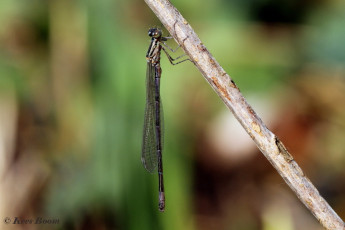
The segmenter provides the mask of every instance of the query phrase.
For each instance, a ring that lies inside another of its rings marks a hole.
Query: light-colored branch
[[[205,47],[189,24],[182,16],[178,10],[167,0],[144,0],[157,16],[169,32],[184,50],[212,87],[231,111],[265,156],[303,203],[326,229],[345,229],[345,225],[343,221],[320,195],[318,191],[306,176],[282,143],[265,125],[245,99],[234,82]]]

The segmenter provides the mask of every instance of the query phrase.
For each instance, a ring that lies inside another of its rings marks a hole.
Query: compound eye
[[[149,29],[148,34],[150,37],[154,36],[154,33],[153,35],[154,31],[153,29]]]
[[[162,34],[161,30],[157,29],[156,29],[155,33],[155,37],[158,38],[162,36]]]

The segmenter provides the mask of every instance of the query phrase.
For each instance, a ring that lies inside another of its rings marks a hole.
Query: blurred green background
[[[34,0],[28,1],[2,0],[0,7],[0,218],[35,219],[39,217],[59,223],[51,224],[4,224],[2,220],[0,229],[247,229],[279,230],[302,229],[322,229],[318,222],[298,200],[244,132],[191,62],[172,67],[162,54],[162,99],[164,103],[165,141],[163,154],[166,196],[166,213],[158,213],[158,177],[146,172],[140,162],[145,95],[146,53],[150,40],[146,31],[153,26],[163,27],[145,3],[138,0]],[[208,49],[231,76],[249,102],[273,132],[277,134],[323,196],[341,217],[345,218],[345,131],[345,2],[338,0],[325,1],[293,0],[235,0],[191,1],[173,0],[174,4],[195,30]],[[175,41],[169,41],[170,47],[176,47]]]

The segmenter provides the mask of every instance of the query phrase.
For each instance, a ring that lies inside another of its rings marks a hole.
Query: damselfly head
[[[150,30],[149,28],[148,34],[149,36],[154,38],[158,38],[162,36],[162,31],[160,29],[156,28],[151,28]]]

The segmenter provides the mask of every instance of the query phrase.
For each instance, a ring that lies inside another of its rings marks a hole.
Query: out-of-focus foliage
[[[89,0],[5,1],[0,2],[0,218],[34,219],[38,217],[59,220],[58,224],[28,225],[28,229],[259,229],[321,229],[319,224],[290,191],[271,166],[257,151],[250,139],[239,127],[232,116],[191,63],[172,66],[162,54],[162,84],[161,89],[164,106],[165,136],[163,159],[167,205],[165,213],[158,213],[157,176],[146,172],[140,161],[145,95],[146,52],[150,40],[146,33],[149,27],[162,25],[144,2],[137,0]],[[173,0],[173,2],[196,31],[206,46],[235,81],[254,108],[283,141],[296,159],[340,216],[344,217],[345,194],[343,165],[345,161],[344,128],[345,124],[344,39],[345,6],[341,1],[224,1]],[[0,229],[10,227],[1,222]],[[176,47],[173,41],[169,41],[169,46]]]

